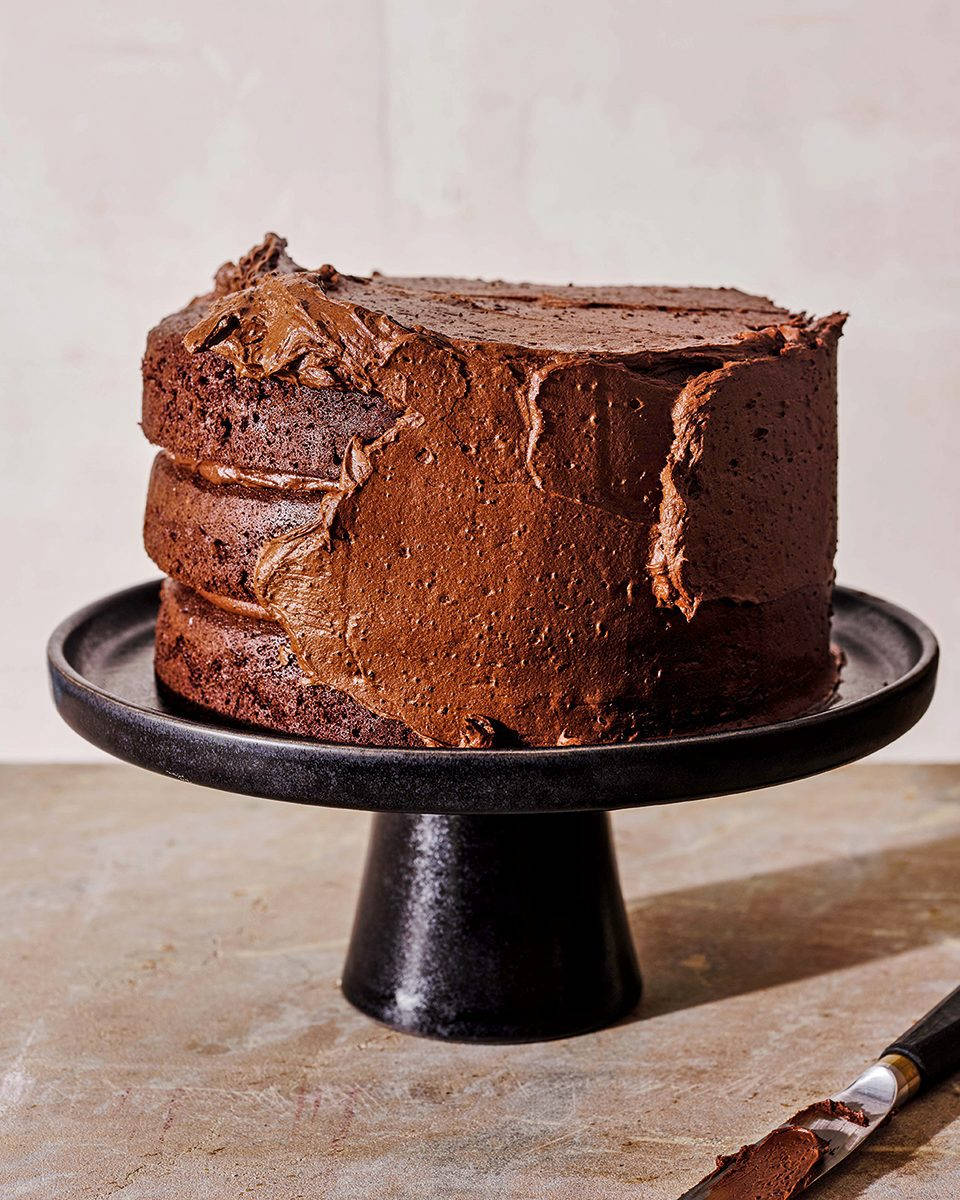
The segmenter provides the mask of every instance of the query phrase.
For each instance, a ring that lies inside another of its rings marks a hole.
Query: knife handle
[[[913,1062],[920,1074],[920,1087],[929,1087],[960,1069],[960,986],[926,1014],[887,1048],[883,1055],[901,1055]]]

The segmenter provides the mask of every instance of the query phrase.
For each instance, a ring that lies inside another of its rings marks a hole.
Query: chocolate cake
[[[545,286],[444,278],[358,277],[298,267],[272,233],[243,258],[218,270],[214,287],[150,331],[143,366],[143,430],[157,447],[144,522],[146,549],[166,575],[156,636],[156,671],[164,685],[186,699],[244,722],[333,741],[398,746],[557,745],[607,743],[796,715],[828,701],[838,670],[828,639],[836,523],[836,351],[843,315],[814,320],[728,288]]]

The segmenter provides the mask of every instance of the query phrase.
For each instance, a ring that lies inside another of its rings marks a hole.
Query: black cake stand
[[[834,593],[833,639],[846,655],[838,698],[823,712],[770,725],[614,746],[508,750],[389,749],[346,746],[262,733],[183,706],[158,691],[151,660],[160,584],[154,581],[107,597],[64,620],[50,639],[49,662],[55,702],[66,723],[95,745],[131,763],[193,783],[261,797],[377,812],[342,983],[347,999],[367,1014],[405,1031],[457,1040],[526,1041],[569,1035],[612,1024],[637,1006],[641,984],[612,852],[608,810],[746,791],[806,776],[858,759],[899,737],[923,715],[934,691],[938,652],[933,633],[914,616],[882,600],[840,587]]]

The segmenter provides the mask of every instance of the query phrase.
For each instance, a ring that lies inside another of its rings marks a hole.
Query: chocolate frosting
[[[317,477],[280,472],[256,471],[227,464],[221,464],[206,460],[196,460],[165,449],[162,454],[177,467],[190,472],[215,485],[227,485],[234,484],[253,489],[266,489],[297,492],[334,491],[338,488],[337,482]]]
[[[817,1118],[841,1118],[862,1126],[867,1123],[865,1113],[830,1098],[811,1104],[757,1143],[746,1145],[734,1154],[718,1157],[716,1170],[704,1182],[713,1181],[706,1194],[709,1200],[788,1200],[802,1191],[809,1182],[827,1147],[827,1143],[802,1123]]]
[[[801,1126],[785,1125],[775,1130],[758,1143],[742,1147],[735,1155],[717,1158],[716,1180],[707,1193],[709,1200],[787,1200],[803,1190],[824,1153],[826,1143],[810,1130]]]
[[[430,744],[487,745],[505,727],[530,744],[592,743],[636,737],[643,709],[655,691],[677,616],[692,623],[703,601],[763,602],[833,578],[834,352],[843,317],[814,322],[732,289],[562,288],[438,279],[362,278],[295,268],[282,240],[270,234],[261,247],[220,271],[202,317],[183,339],[189,351],[213,350],[245,377],[280,376],[310,388],[340,388],[377,395],[400,415],[385,434],[347,446],[337,486],[321,504],[317,521],[268,542],[256,566],[255,589],[259,602],[283,626],[303,667],[314,680],[346,692],[377,714],[402,720]]]

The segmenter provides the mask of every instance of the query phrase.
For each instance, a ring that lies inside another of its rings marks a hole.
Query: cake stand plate
[[[404,1031],[458,1040],[523,1041],[570,1035],[610,1024],[629,1013],[639,1001],[640,979],[617,877],[607,810],[751,790],[824,771],[868,754],[900,736],[923,715],[934,692],[938,653],[934,635],[918,618],[882,600],[844,588],[835,589],[832,637],[845,656],[837,698],[825,710],[784,722],[613,746],[499,750],[402,749],[346,746],[264,733],[184,705],[158,689],[152,663],[159,581],[113,594],[66,619],[51,636],[47,655],[58,712],[79,734],[116,757],[176,778],[244,794],[377,812],[342,984],[346,996],[361,1010]]]

